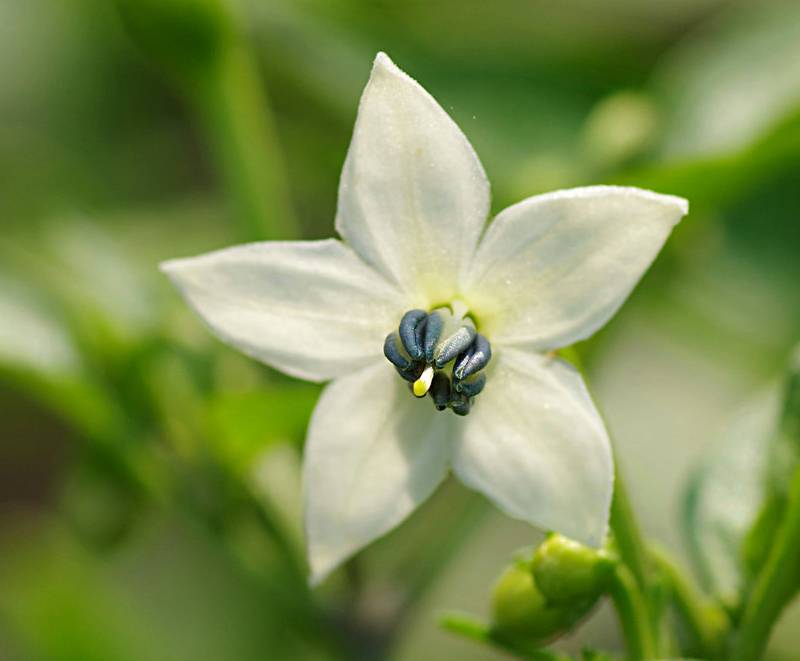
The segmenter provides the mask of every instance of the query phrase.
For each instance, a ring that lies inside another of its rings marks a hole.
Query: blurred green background
[[[244,358],[214,340],[157,271],[157,262],[257,238],[320,238],[332,235],[337,183],[360,95],[376,51],[384,50],[438,99],[472,141],[492,181],[495,211],[532,194],[575,185],[610,183],[635,185],[690,198],[691,212],[622,312],[597,337],[578,347],[600,408],[606,413],[645,531],[681,554],[680,497],[690,470],[740,407],[770,384],[800,333],[800,2],[530,0],[413,2],[322,0],[0,0],[0,660],[490,659],[500,656],[439,630],[435,618],[444,607],[486,613],[489,586],[516,548],[536,543],[537,533],[494,512],[478,497],[450,482],[402,528],[374,545],[313,595],[305,587],[299,502],[301,450],[305,425],[320,388],[289,379]],[[618,646],[614,616],[602,608],[564,647]],[[787,614],[773,643],[774,659],[800,659],[800,612]]]

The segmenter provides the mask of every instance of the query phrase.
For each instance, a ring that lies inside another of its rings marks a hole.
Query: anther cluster
[[[410,310],[403,315],[398,330],[389,334],[384,342],[384,355],[393,365],[402,378],[409,382],[410,389],[417,398],[430,394],[437,410],[441,411],[449,408],[459,415],[468,415],[475,398],[484,388],[487,378],[483,371],[491,357],[491,346],[487,339],[476,331],[475,324],[469,317],[456,314],[449,308],[439,308],[429,313],[419,309]]]

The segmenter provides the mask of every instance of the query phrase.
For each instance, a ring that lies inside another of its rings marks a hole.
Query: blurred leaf
[[[0,273],[0,317],[4,321],[0,326],[0,375],[22,387],[86,433],[97,435],[111,434],[119,429],[117,416],[119,412],[109,398],[89,376],[79,351],[65,327],[64,321],[33,287]]]
[[[97,456],[90,456],[67,475],[61,493],[59,510],[84,543],[99,551],[108,551],[118,547],[124,541],[142,515],[144,501],[141,494],[130,488],[120,477],[115,467]]]
[[[759,184],[783,171],[796,166],[800,158],[800,111],[790,114],[744,147],[735,151],[709,155],[690,156],[685,158],[667,158],[627,170],[615,177],[615,183],[634,185],[683,196],[690,200],[693,211],[715,209],[723,207],[753,191]]]
[[[81,217],[55,217],[40,227],[34,236],[21,241],[17,235],[5,235],[0,242],[3,259],[9,267],[24,275],[26,283],[42,292],[51,307],[59,311],[59,323],[71,336],[81,351],[116,353],[124,345],[128,345],[156,332],[159,318],[158,297],[153,294],[158,275],[153,264],[152,272],[140,267],[126,249],[104,228]]]
[[[56,661],[134,661],[145,658],[142,641],[126,620],[124,610],[118,595],[110,594],[91,574],[74,547],[62,545],[55,556],[48,542],[36,549],[26,545],[25,551],[16,558],[3,558],[0,567],[4,588],[0,596],[0,613],[10,622],[12,629],[24,642],[32,657]]]
[[[692,559],[706,588],[724,599],[732,599],[743,585],[741,558],[743,542],[760,509],[763,498],[763,482],[769,454],[769,440],[773,431],[779,408],[779,395],[774,388],[732,417],[730,423],[710,449],[701,465],[690,479],[684,503],[683,517]]]
[[[288,442],[298,444],[302,441],[312,410],[320,391],[318,386],[297,383],[278,385],[264,389],[241,392],[222,392],[215,395],[210,404],[209,412],[212,443],[219,456],[239,473],[248,473],[267,448],[278,443]]]
[[[282,532],[290,537],[289,541],[301,556],[304,548],[304,534],[302,524],[302,461],[298,447],[284,444],[268,446],[253,463],[249,478],[250,488],[257,500],[275,516]]]
[[[585,122],[582,139],[584,152],[586,156],[595,167],[601,168],[628,163],[649,150],[657,140],[660,119],[657,106],[653,98],[643,93],[628,90],[615,93],[603,99],[595,106]]]
[[[732,4],[727,11],[701,26],[666,58],[664,66],[656,75],[656,86],[668,101],[667,110],[671,111],[663,146],[666,156],[697,156],[731,152],[743,148],[797,109],[800,99],[800,4],[791,0],[774,0],[770,2]]]
[[[763,501],[757,518],[744,541],[743,554],[744,567],[749,578],[755,578],[761,570],[768,558],[772,545],[785,518],[790,496],[792,480],[800,462],[800,347],[792,358],[782,393],[780,413],[770,442],[768,464],[763,479]]]
[[[130,35],[140,48],[162,66],[177,69],[182,73],[206,70],[217,57],[230,36],[232,26],[225,2],[218,0],[116,0],[116,6]]]
[[[132,339],[153,331],[158,321],[158,313],[152,291],[157,274],[154,267],[151,273],[144,270],[136,263],[132,255],[104,228],[83,218],[65,218],[52,220],[46,228],[41,249],[48,262],[46,271],[41,274],[47,278],[46,285],[64,300],[76,315],[89,316],[92,321],[108,327],[108,331],[123,339]]]
[[[46,520],[41,528],[29,528],[4,535],[0,549],[0,621],[31,659],[55,661],[197,661],[281,659],[331,659],[319,648],[317,630],[303,631],[289,627],[284,603],[241,570],[219,539],[179,519],[168,517],[152,520],[117,555],[99,555],[86,551],[56,520]],[[280,564],[263,568],[277,572]],[[314,622],[309,619],[303,625],[313,628]]]
[[[33,288],[0,273],[0,327],[0,363],[20,369],[53,376],[74,375],[82,369],[81,360],[69,334],[65,331],[62,320],[50,309]]]
[[[141,429],[135,417],[142,413],[141,407],[132,405],[121,396],[122,390],[108,381],[109,374],[108,365],[98,366],[96,355],[87,355],[86,348],[75,341],[62,310],[43,292],[0,273],[0,314],[4,320],[0,327],[0,377],[22,390],[66,421],[89,443],[90,451],[104,456],[107,463],[105,467],[118,481],[121,489],[132,489],[130,496],[137,494],[143,485],[154,486],[162,480],[154,471],[156,467],[141,444],[130,442]],[[138,353],[130,351],[119,355],[135,360]],[[130,362],[120,370],[129,375]]]

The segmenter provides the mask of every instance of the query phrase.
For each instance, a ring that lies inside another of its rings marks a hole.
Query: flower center
[[[388,335],[384,343],[384,355],[394,366],[402,378],[409,382],[411,392],[418,398],[430,395],[437,410],[441,411],[449,408],[459,415],[468,415],[475,398],[484,388],[487,378],[483,371],[491,357],[491,346],[487,339],[477,331],[474,321],[467,314],[467,307],[458,300],[448,307],[441,307],[428,312],[418,309],[410,310],[403,315],[397,330]]]

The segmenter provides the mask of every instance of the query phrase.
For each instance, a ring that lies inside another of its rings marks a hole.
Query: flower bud
[[[570,619],[565,609],[549,606],[546,599],[536,586],[535,579],[527,562],[517,562],[506,569],[495,584],[492,601],[493,623],[494,629],[501,635],[512,639],[533,642],[543,641],[560,633],[568,626]]]
[[[605,591],[613,571],[614,562],[605,551],[593,549],[582,545],[559,534],[552,534],[537,548],[532,561],[532,570],[537,586],[550,604],[557,605],[568,605],[595,599]]]

